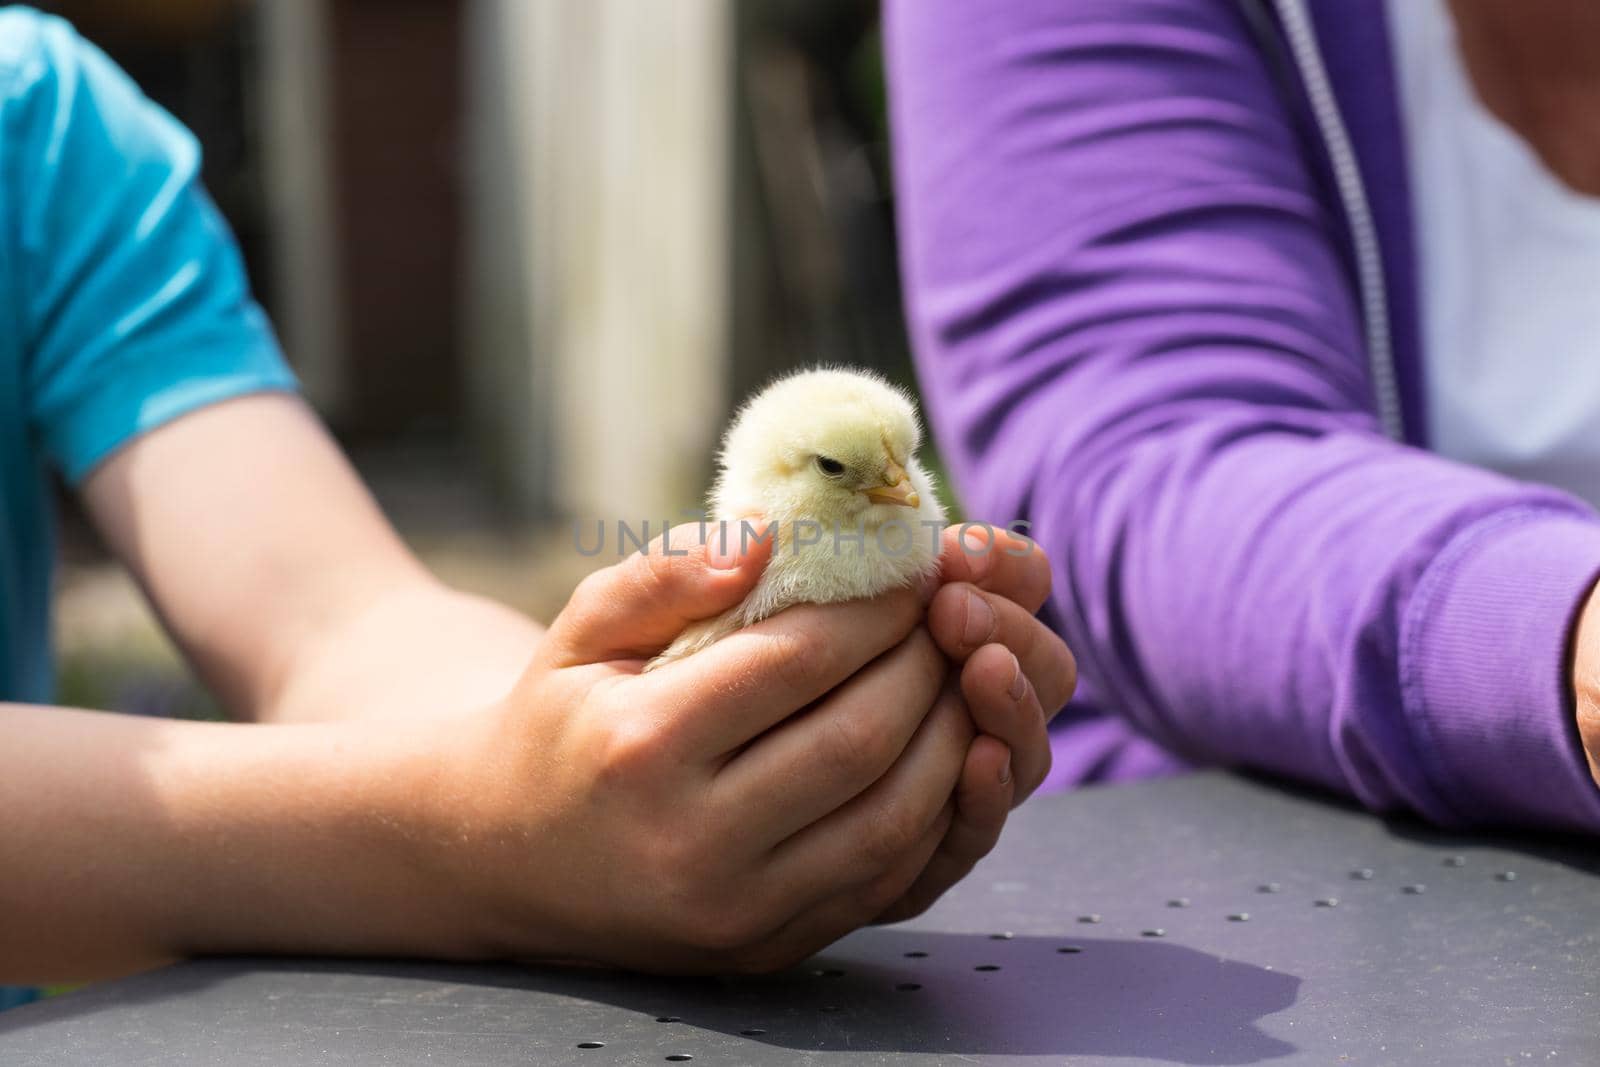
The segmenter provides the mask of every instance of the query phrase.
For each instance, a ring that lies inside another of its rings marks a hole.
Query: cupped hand
[[[1051,764],[1045,728],[1071,696],[1076,684],[1076,662],[1063,640],[1036,616],[1051,594],[1051,570],[1045,554],[1036,543],[1004,530],[954,527],[945,532],[941,562],[941,585],[929,608],[929,628],[940,648],[962,668],[960,682],[979,730],[1004,743],[1010,751],[1016,783],[1013,803],[1021,803],[1043,782]]]
[[[720,559],[686,527],[671,532],[669,555],[661,543],[587,579],[555,621],[515,692],[484,715],[455,725],[437,782],[446,868],[482,913],[484,951],[491,955],[591,960],[652,971],[695,972],[771,970],[798,961],[905,899],[947,841],[975,731],[946,659],[924,626],[924,594],[910,589],[847,604],[798,606],[726,638],[702,652],[645,675],[640,668],[692,620],[712,616],[739,602],[755,584],[770,548],[758,544]]]
[[[959,688],[978,734],[969,750],[958,785],[952,825],[919,879],[877,921],[898,921],[921,913],[972,869],[997,843],[1009,810],[1027,798],[1044,781],[1052,761],[1045,727],[1071,696],[1076,683],[1076,664],[1064,641],[1035,616],[1051,594],[1051,572],[1045,553],[1032,541],[1003,530],[974,526],[948,528],[943,535],[940,586],[930,605],[927,625],[938,646],[960,668]]]

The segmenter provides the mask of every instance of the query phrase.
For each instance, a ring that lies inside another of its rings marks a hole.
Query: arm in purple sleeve
[[[994,521],[1025,519],[1056,562],[1055,614],[1096,697],[1187,758],[1269,769],[1339,789],[1375,809],[1409,807],[1442,824],[1535,824],[1600,830],[1600,797],[1576,741],[1565,654],[1572,619],[1600,568],[1600,520],[1577,500],[1387,441],[1377,427],[1351,282],[1290,122],[1233,6],[1222,0],[901,0],[889,9],[888,30],[905,273],[916,349],[934,423],[972,515]]]

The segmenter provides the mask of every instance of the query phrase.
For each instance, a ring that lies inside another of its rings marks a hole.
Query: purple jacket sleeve
[[[1585,768],[1570,710],[1565,649],[1572,620],[1600,566],[1600,519],[1575,499],[1390,442],[1379,434],[1350,277],[1286,113],[1234,7],[1223,0],[898,0],[887,24],[905,272],[914,343],[933,421],[971,515],[996,522],[1025,518],[1055,561],[1054,615],[1078,657],[1086,691],[1186,758],[1266,768],[1338,789],[1377,809],[1409,807],[1440,823],[1541,825],[1600,830],[1600,792]]]

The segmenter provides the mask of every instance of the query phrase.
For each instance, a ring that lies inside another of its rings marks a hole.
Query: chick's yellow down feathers
[[[744,404],[725,435],[719,458],[720,472],[709,501],[710,537],[726,536],[732,546],[745,534],[743,519],[763,519],[772,525],[772,556],[757,586],[741,604],[717,617],[692,625],[672,645],[645,666],[648,671],[703,649],[726,635],[798,603],[827,603],[868,597],[917,582],[938,567],[938,533],[945,519],[931,479],[916,459],[922,436],[913,401],[906,393],[871,373],[844,369],[814,369],[779,379]]]

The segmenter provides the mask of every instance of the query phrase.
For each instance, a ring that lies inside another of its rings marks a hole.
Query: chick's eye
[[[821,472],[830,477],[836,477],[844,473],[845,467],[843,463],[828,457],[819,455],[816,459],[817,465]]]

